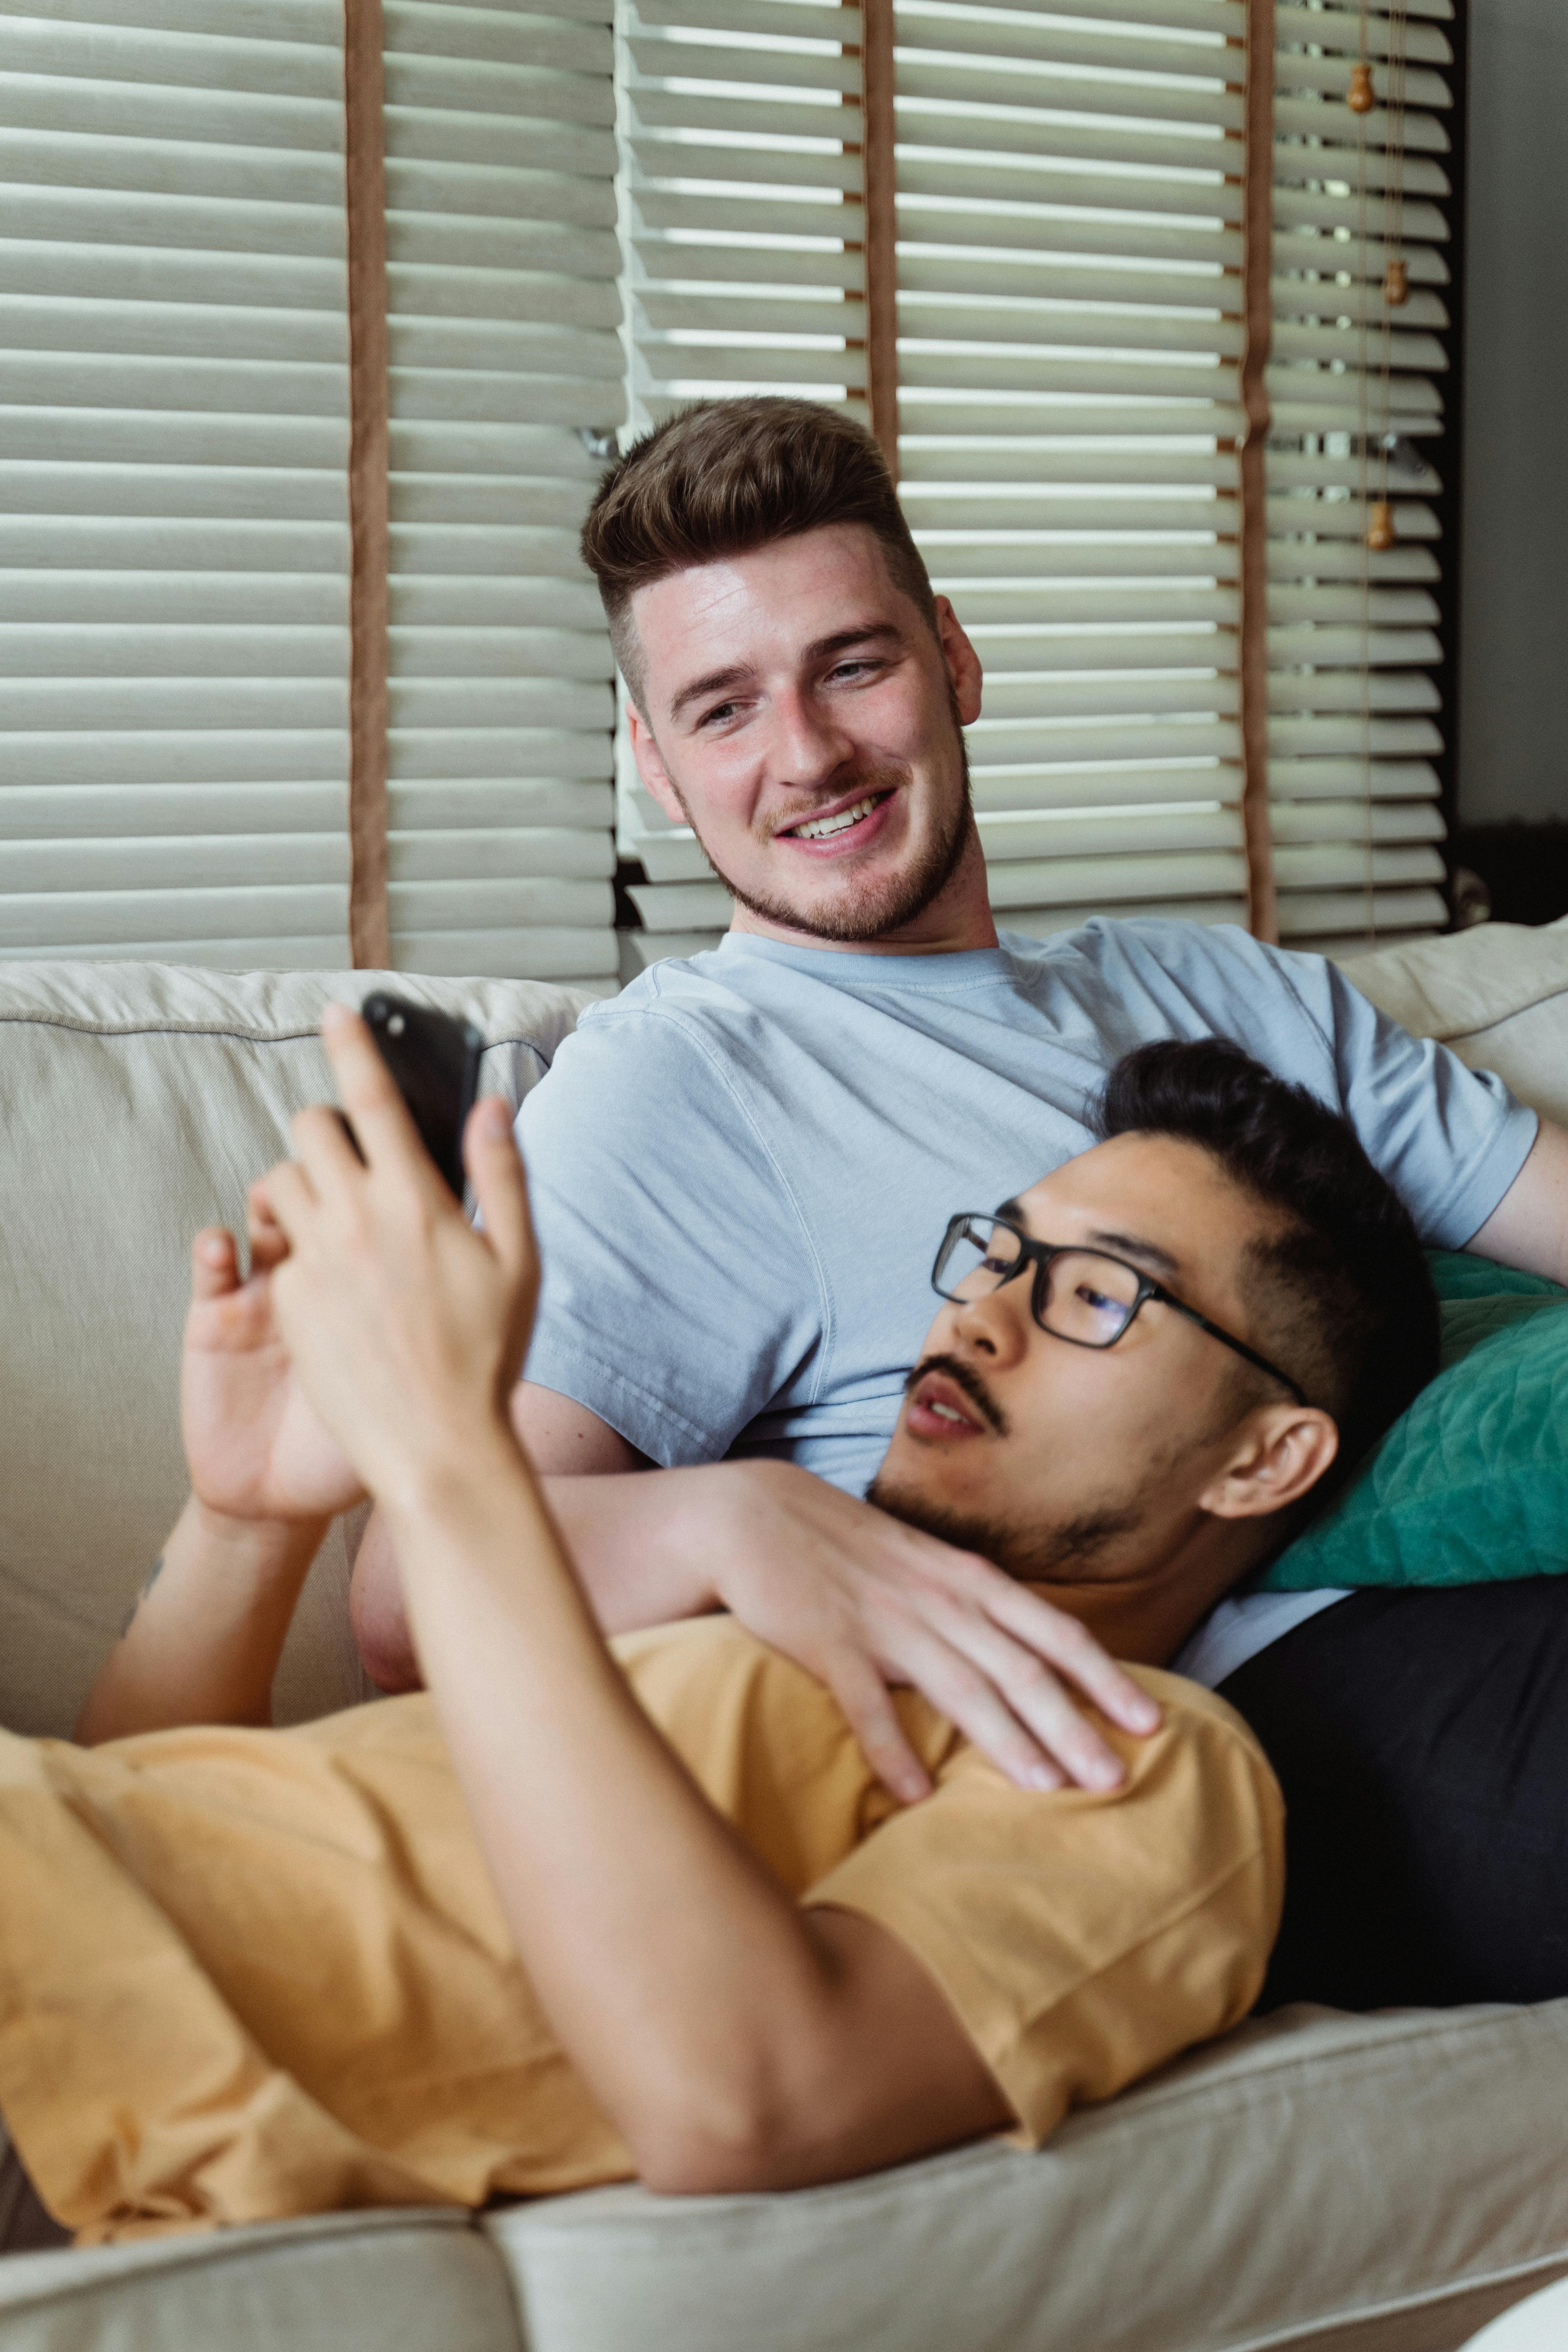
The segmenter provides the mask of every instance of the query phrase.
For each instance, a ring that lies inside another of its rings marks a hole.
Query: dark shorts
[[[0,2254],[55,2250],[71,2244],[71,2232],[55,2221],[44,2208],[3,2127],[0,2124]]]
[[[1282,1784],[1288,1811],[1285,1917],[1259,2007],[1308,1999],[1350,2009],[1490,2001],[1531,2002],[1568,1994],[1568,1579],[1550,1578],[1436,1591],[1362,1592],[1321,1612],[1238,1669],[1219,1687],[1257,1732]]]

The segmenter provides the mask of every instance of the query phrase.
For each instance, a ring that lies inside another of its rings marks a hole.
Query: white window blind
[[[1411,0],[1398,11],[1287,6],[1278,11],[1271,449],[1269,453],[1269,780],[1279,927],[1283,940],[1334,948],[1445,927],[1437,755],[1443,748],[1436,681],[1440,559],[1436,439],[1442,433],[1447,178],[1450,0]],[[1355,63],[1370,65],[1373,110],[1357,116],[1344,102]],[[1366,545],[1378,501],[1387,499],[1395,543],[1382,551]],[[1389,262],[1402,263],[1409,291],[1402,304],[1384,299]]]
[[[260,965],[343,963],[348,954],[349,402],[342,0],[51,0],[47,16],[0,1],[0,468],[7,517],[0,565],[0,953],[125,955]],[[388,892],[394,960],[405,968],[580,978],[614,976],[611,658],[596,597],[575,556],[575,533],[596,467],[582,439],[625,415],[616,279],[614,96],[608,5],[386,0],[384,44],[392,477]]]
[[[791,393],[834,402],[864,393],[866,378],[858,9],[816,0],[634,0],[622,16],[620,45],[633,430],[646,428],[690,398],[749,391]],[[707,946],[728,920],[730,903],[687,828],[673,826],[641,787],[623,750],[620,787],[620,846],[650,877],[631,891],[644,929],[626,942],[634,961]]]
[[[1041,935],[1099,911],[1246,919],[1248,869],[1242,821],[1238,565],[1245,0],[1077,0],[1061,10],[900,0],[894,16],[900,494],[937,587],[952,596],[986,665],[984,713],[967,739],[994,908],[1003,923]],[[1415,439],[1440,426],[1442,166],[1446,0],[1423,0],[1404,39],[1404,116],[1353,117],[1345,104],[1361,12],[1285,6],[1278,11],[1268,560],[1268,738],[1279,922],[1288,940],[1440,926],[1433,581],[1437,577],[1430,470],[1410,471]],[[794,385],[856,399],[865,381],[854,326],[865,283],[856,237],[798,235],[807,202],[825,229],[859,197],[858,154],[805,133],[859,85],[822,40],[816,99],[789,89],[790,190],[754,187],[770,163],[756,75],[800,73],[780,31],[815,12],[732,0],[658,0],[680,27],[631,18],[633,106],[662,108],[658,138],[633,122],[635,417],[662,415],[678,394]],[[686,830],[670,827],[623,769],[620,844],[650,877],[635,891],[645,956],[694,946],[727,920],[728,903]],[[752,64],[746,88],[668,74],[641,96],[654,63],[726,42]],[[1387,431],[1405,436],[1389,475],[1399,546],[1379,554],[1364,545]],[[736,291],[750,203],[781,258]],[[820,324],[809,368],[788,376],[783,325]],[[1388,312],[1380,291],[1394,241],[1409,264],[1409,301]],[[1392,37],[1385,14],[1368,26],[1375,86]],[[708,181],[677,184],[678,161],[698,152]],[[744,163],[721,184],[726,141]]]
[[[975,800],[998,920],[1038,936],[1100,912],[1171,911],[1201,919],[1246,919],[1236,659],[1240,233],[1235,135],[1242,121],[1234,44],[1244,31],[1239,0],[1140,0],[1136,10],[1073,10],[1103,21],[1070,23],[1028,11],[904,0],[895,8],[901,493],[935,585],[951,595],[986,666],[984,715],[968,733]]]
[[[0,6],[0,474],[5,513],[0,572],[0,954],[155,955],[183,961],[342,962],[346,950],[346,376],[341,12],[331,0],[57,0],[47,16]]]
[[[616,153],[610,0],[548,0],[547,9],[433,0],[384,0],[391,446],[388,799],[389,910],[395,963],[416,971],[580,980],[614,977],[613,664],[597,593],[580,562],[576,537],[600,467],[582,437],[610,433],[626,415],[615,189]]]

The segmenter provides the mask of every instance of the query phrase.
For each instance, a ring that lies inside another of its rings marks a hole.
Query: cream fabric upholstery
[[[379,984],[472,1016],[490,1040],[481,1083],[517,1100],[533,1084],[588,996],[536,983],[414,982],[390,975],[223,974],[147,964],[0,965],[0,1722],[23,1732],[68,1733],[100,1657],[116,1634],[185,1495],[175,1393],[190,1239],[202,1224],[220,1221],[242,1230],[247,1185],[285,1152],[289,1115],[332,1091],[315,1031],[328,994],[356,1002]],[[343,1601],[356,1524],[334,1528],[312,1575],[280,1672],[277,1710],[285,1721],[321,1713],[368,1693],[347,1630]]]
[[[1566,920],[1541,929],[1490,923],[1461,935],[1389,949],[1344,962],[1345,973],[1384,1012],[1415,1034],[1439,1038],[1470,1066],[1493,1070],[1525,1101],[1559,1122],[1568,1126],[1568,924]]]
[[[1486,2328],[1465,2347],[1465,2352],[1562,2352],[1568,2340],[1568,2281],[1530,2297]]]
[[[1454,2352],[1479,2326],[1568,2269],[1568,2001],[1542,2007],[1348,2018],[1302,2010],[1254,2025],[1063,2130],[1036,2157],[991,2143],[844,2187],[783,2197],[657,2200],[633,2187],[521,2207],[471,2223],[447,2214],[347,2215],[300,2226],[0,2262],[0,2352]],[[227,975],[134,965],[0,966],[0,1719],[25,1730],[66,1728],[183,1496],[174,1387],[190,1234],[203,1222],[239,1218],[247,1182],[284,1149],[288,1114],[326,1089],[313,1025],[328,993],[358,999],[376,976]],[[1568,931],[1496,928],[1358,961],[1352,974],[1386,1011],[1502,1073],[1524,1097],[1568,1119]],[[398,987],[473,1016],[495,1042],[485,1079],[515,1098],[535,1079],[586,997],[525,983],[405,982]],[[297,1718],[363,1695],[342,1612],[353,1529],[333,1531],[279,1678],[279,1713]]]

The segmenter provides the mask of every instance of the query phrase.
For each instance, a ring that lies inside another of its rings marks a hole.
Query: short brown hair
[[[642,709],[645,679],[629,605],[635,591],[671,573],[825,526],[858,522],[872,530],[883,549],[890,579],[936,629],[933,593],[880,450],[869,432],[842,412],[809,400],[761,396],[700,402],[684,408],[638,441],[606,471],[591,506],[582,532],[583,559],[597,579],[617,663],[633,700]]]

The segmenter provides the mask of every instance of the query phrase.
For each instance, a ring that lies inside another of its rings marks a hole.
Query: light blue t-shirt
[[[655,965],[618,996],[589,1009],[519,1115],[543,1264],[543,1288],[526,1376],[587,1406],[658,1465],[701,1463],[733,1454],[784,1455],[858,1494],[872,1478],[893,1430],[906,1373],[939,1307],[929,1279],[942,1229],[957,1210],[987,1211],[1093,1142],[1087,1117],[1110,1066],[1140,1042],[1223,1034],[1346,1115],[1432,1244],[1458,1248],[1484,1223],[1525,1161],[1538,1122],[1499,1081],[1388,1022],[1321,957],[1267,949],[1236,928],[1099,919],[1044,944],[1009,934],[996,949],[916,958],[837,952],[730,933],[715,951]]]

